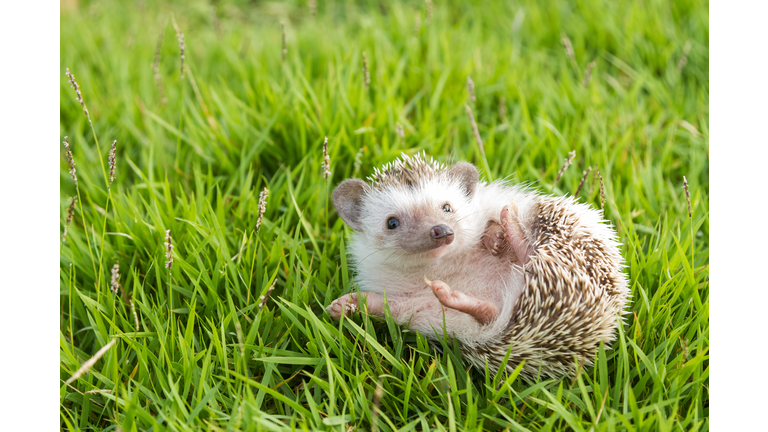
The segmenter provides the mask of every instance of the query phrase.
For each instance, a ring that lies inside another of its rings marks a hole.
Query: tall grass
[[[61,16],[61,136],[69,136],[77,166],[77,191],[62,147],[60,220],[64,231],[71,196],[80,196],[60,256],[60,318],[61,424],[68,429],[177,430],[348,429],[409,430],[708,430],[709,282],[708,2],[613,2],[587,0],[576,3],[527,1],[464,3],[312,2],[218,4],[214,11],[207,2],[113,2],[93,0]],[[477,164],[486,178],[506,178],[557,194],[575,194],[588,167],[592,167],[578,198],[600,207],[602,173],[606,216],[619,231],[633,295],[631,311],[611,350],[600,348],[594,364],[575,377],[531,383],[468,368],[450,343],[438,354],[421,335],[363,315],[336,323],[323,309],[331,300],[356,289],[346,255],[345,226],[327,202],[332,187],[354,173],[361,178],[401,153],[423,150],[443,161],[468,160]],[[104,166],[108,157],[96,137],[117,141],[116,178],[110,188]],[[75,73],[90,114],[90,123],[63,74],[66,67]],[[70,384],[64,382],[112,339],[117,342],[84,374]],[[126,298],[111,293],[109,263],[118,262]],[[178,38],[170,37],[172,17],[184,34],[184,76],[181,80]],[[322,143],[327,135],[331,178],[324,180]],[[269,199],[258,231],[259,193],[268,187]],[[483,155],[464,107],[469,103],[485,150]],[[166,231],[173,233],[173,265],[166,269]],[[689,219],[682,176],[687,177],[693,214]],[[558,173],[571,150],[577,155],[555,184]],[[475,102],[468,101],[467,76],[472,76]],[[157,69],[162,91],[152,67],[161,33]],[[568,56],[560,39],[567,35],[574,55]]]

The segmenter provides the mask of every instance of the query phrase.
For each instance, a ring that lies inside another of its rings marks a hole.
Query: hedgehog
[[[480,180],[476,166],[462,161],[448,167],[422,154],[405,155],[375,171],[367,180],[347,179],[334,190],[332,201],[340,217],[353,231],[348,249],[359,290],[334,300],[326,309],[334,320],[361,311],[383,318],[387,306],[394,321],[427,337],[434,344],[444,336],[457,341],[465,360],[483,372],[487,366],[492,374],[503,368],[509,374],[523,362],[520,377],[532,382],[538,377],[556,378],[577,373],[577,365],[592,365],[595,351],[601,342],[608,346],[615,338],[616,326],[621,325],[630,293],[615,231],[603,218],[602,213],[572,198],[542,195],[529,188],[500,181],[489,183]]]

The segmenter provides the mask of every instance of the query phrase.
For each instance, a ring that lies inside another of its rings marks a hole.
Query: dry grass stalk
[[[164,244],[166,248],[166,252],[165,257],[166,259],[165,268],[171,269],[173,262],[173,253],[172,251],[174,247],[172,241],[171,231],[170,229],[166,231],[166,235]]]
[[[163,85],[161,76],[159,71],[159,67],[161,55],[161,51],[164,34],[164,28],[158,37],[154,59],[153,64],[153,69],[154,77],[158,91],[160,95],[162,104],[167,104],[167,100]]]
[[[92,367],[115,343],[117,339],[113,339],[103,347],[92,357],[81,365],[81,367],[64,383],[69,384],[76,380],[81,376],[89,371]]]
[[[84,392],[84,394],[88,394],[107,393],[112,393],[112,390],[108,389],[94,389]]]
[[[400,136],[401,139],[404,139],[404,131],[403,126],[399,123],[397,123],[396,126],[396,132],[398,136]]]
[[[364,77],[364,82],[366,91],[368,91],[370,82],[370,78],[367,59],[365,51],[363,51],[362,54],[363,67]]]
[[[281,22],[282,40],[282,59],[283,63],[286,59],[287,53],[287,41],[285,27],[285,23]]]
[[[75,196],[70,198],[70,204],[67,211],[67,215],[65,227],[62,236],[62,242],[65,242],[68,231],[68,228],[73,218],[75,209],[75,205],[77,201],[77,196]]]
[[[69,79],[70,86],[75,90],[77,96],[76,98],[77,102],[81,105],[85,113],[88,118],[89,122],[91,122],[89,112],[85,103],[82,96],[80,88],[76,80],[74,75],[70,72],[68,68],[67,68],[65,73]]]
[[[269,299],[271,292],[274,290],[276,283],[277,280],[275,280],[266,292],[265,294],[260,296],[259,299],[259,310],[261,310],[266,304]]]
[[[564,164],[558,173],[557,177],[553,185],[553,186],[557,184],[565,170],[567,169],[572,162],[575,157],[576,153],[575,151],[571,151],[568,155],[568,158],[565,159]]]
[[[701,137],[702,135],[700,131],[694,126],[688,122],[684,120],[680,120],[680,126],[687,130],[696,137]]]
[[[378,431],[378,425],[377,420],[379,416],[380,410],[380,402],[383,395],[382,379],[380,377],[374,393],[373,402],[373,407],[371,423],[372,428],[371,428],[374,432]]]
[[[677,65],[677,69],[680,73],[687,63],[687,58],[691,48],[692,44],[690,39],[686,41],[686,42],[683,49],[683,53]]]
[[[264,214],[266,210],[267,200],[269,194],[269,190],[265,187],[259,196],[258,209],[258,215],[256,225],[256,231],[259,232],[260,230],[262,219]]]
[[[600,181],[600,193],[601,209],[605,210],[604,209],[604,205],[606,201],[605,196],[605,191],[603,179],[599,170],[596,173],[596,174]]]
[[[77,187],[78,183],[76,173],[75,164],[67,136],[65,136],[65,141],[64,139],[63,144],[66,149],[66,153],[70,169],[69,172]]]
[[[587,87],[591,79],[591,75],[592,71],[596,64],[596,63],[597,62],[593,61],[588,64],[588,65],[585,72],[585,76],[583,82],[583,87]]]
[[[590,167],[589,165],[588,169],[583,172],[583,176],[575,194],[574,198],[578,198],[580,192],[588,176],[592,169],[591,165]]]
[[[499,113],[499,116],[502,121],[506,121],[506,116],[507,110],[505,97],[501,96],[499,99],[499,105],[498,109]]]
[[[433,4],[432,0],[425,0],[426,14],[427,14],[425,22],[425,25],[430,25],[433,17]]]
[[[469,104],[465,104],[465,110],[468,116],[473,129],[473,132],[477,143],[480,149],[482,156],[485,157],[484,146],[479,132],[478,127]]]
[[[109,173],[109,178],[110,186],[113,181],[114,181],[114,177],[116,164],[116,140],[114,140],[111,149],[109,153],[109,159],[108,157],[110,170]]]
[[[330,159],[327,148],[328,140],[327,136],[326,135],[323,145],[323,158],[324,156],[323,165],[323,175],[326,180],[328,179],[331,174],[330,167]]]
[[[690,199],[690,195],[689,188],[686,176],[684,176],[684,183],[683,187],[686,195],[687,203],[688,208],[689,218],[692,218],[692,208]]]
[[[475,92],[475,86],[473,81],[469,75],[467,78],[467,88],[469,96],[469,98],[472,104],[475,105],[476,101]]]

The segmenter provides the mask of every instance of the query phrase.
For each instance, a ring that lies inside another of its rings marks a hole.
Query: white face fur
[[[434,259],[460,254],[467,249],[477,245],[484,229],[484,219],[479,207],[459,182],[444,175],[437,176],[412,187],[404,185],[392,185],[382,189],[369,189],[363,197],[360,210],[360,226],[355,240],[381,255],[373,260],[387,267],[393,266],[400,268],[422,265]]]

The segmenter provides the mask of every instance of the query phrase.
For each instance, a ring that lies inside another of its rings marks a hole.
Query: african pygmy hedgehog
[[[365,298],[368,314],[384,317],[384,294],[394,320],[436,341],[445,332],[459,342],[464,358],[482,371],[487,363],[494,374],[503,365],[510,374],[524,359],[521,376],[529,381],[540,375],[554,378],[575,373],[575,364],[590,365],[599,342],[613,342],[620,316],[624,314],[629,292],[615,233],[603,220],[601,213],[568,197],[541,196],[524,188],[497,181],[489,184],[480,180],[476,167],[463,161],[449,168],[418,154],[413,157],[405,156],[376,170],[367,183],[359,179],[347,179],[334,190],[333,203],[340,216],[354,231],[349,248],[361,294],[346,294],[328,305],[329,314],[335,319],[359,310],[358,299]],[[501,365],[509,350],[508,363]]]

